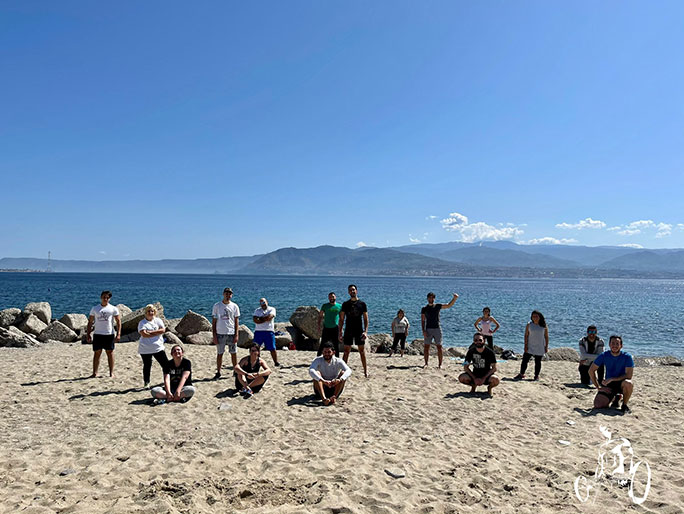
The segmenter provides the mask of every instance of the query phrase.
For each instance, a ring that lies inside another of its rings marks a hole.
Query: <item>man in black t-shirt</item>
[[[484,336],[480,333],[476,333],[473,337],[473,344],[468,351],[465,358],[464,367],[464,372],[458,378],[461,383],[471,386],[471,393],[475,392],[477,387],[483,385],[489,386],[487,392],[491,397],[493,388],[499,385],[499,378],[494,374],[496,371],[496,357],[493,350],[485,346]]]
[[[343,361],[348,364],[348,358],[353,344],[357,345],[360,355],[364,371],[365,378],[368,376],[365,349],[365,345],[369,321],[366,303],[357,298],[357,288],[353,283],[347,287],[351,299],[344,302],[341,309],[339,319],[338,335],[339,341],[344,344]],[[346,328],[344,325],[346,319]]]
[[[424,341],[424,359],[425,363],[424,367],[427,367],[429,358],[430,346],[433,341],[437,345],[438,361],[438,367],[441,368],[443,359],[442,346],[442,334],[440,324],[439,315],[441,310],[451,308],[459,296],[454,292],[451,301],[447,304],[443,304],[435,303],[435,294],[431,292],[427,294],[428,304],[421,309],[421,322]]]

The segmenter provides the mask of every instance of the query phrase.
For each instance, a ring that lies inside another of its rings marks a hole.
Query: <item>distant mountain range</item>
[[[366,247],[354,249],[326,245],[313,248],[283,248],[261,255],[204,259],[178,259],[111,261],[51,260],[51,270],[57,272],[171,273],[226,274],[364,275],[445,276],[576,277],[643,277],[684,278],[684,249],[652,250],[605,246],[597,247],[558,245],[520,245],[510,242],[499,242],[418,244],[389,248],[376,248]],[[47,259],[21,258],[1,258],[0,269],[29,270],[45,271],[47,267]]]

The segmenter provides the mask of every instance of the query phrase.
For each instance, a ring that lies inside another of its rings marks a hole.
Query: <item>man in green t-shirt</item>
[[[330,292],[328,296],[329,302],[322,306],[319,314],[318,323],[318,332],[321,333],[320,345],[318,351],[319,356],[322,354],[323,346],[326,341],[332,342],[336,357],[339,357],[338,328],[340,310],[342,305],[336,302],[336,296],[334,292]]]

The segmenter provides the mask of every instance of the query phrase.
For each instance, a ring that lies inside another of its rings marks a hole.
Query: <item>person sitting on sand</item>
[[[581,383],[588,386],[591,382],[589,374],[589,369],[596,357],[604,352],[604,341],[597,334],[597,327],[591,324],[587,329],[587,335],[580,339],[579,344],[580,359],[578,369],[579,370]],[[598,382],[602,383],[604,375],[604,366],[598,367]]]
[[[621,396],[622,400],[621,409],[623,413],[630,411],[628,403],[633,391],[632,377],[634,365],[634,360],[629,353],[622,351],[622,337],[617,335],[611,335],[609,341],[610,350],[603,353],[596,358],[590,367],[589,372],[592,382],[599,390],[594,399],[594,409],[607,408],[612,400],[611,408],[617,408]],[[597,368],[604,364],[606,378],[599,384],[596,375]]]
[[[245,356],[235,367],[235,387],[247,398],[260,391],[271,373],[266,363],[260,356],[260,345],[255,343],[251,346],[249,356]]]
[[[500,384],[499,378],[494,374],[496,371],[496,357],[492,349],[485,346],[485,340],[483,335],[479,332],[474,334],[473,339],[473,344],[467,352],[464,363],[464,372],[457,378],[461,383],[471,386],[471,393],[475,392],[477,387],[483,385],[488,385],[487,393],[491,396],[493,388]]]
[[[314,392],[317,397],[322,400],[323,405],[327,405],[334,404],[342,393],[347,379],[349,378],[352,372],[344,360],[334,356],[333,344],[329,342],[325,342],[323,347],[323,351],[322,355],[315,358],[310,366],[309,373],[314,381]]]
[[[154,387],[151,391],[151,395],[158,400],[165,400],[170,402],[185,401],[189,399],[195,394],[196,390],[192,383],[191,361],[183,357],[184,351],[181,345],[176,344],[172,347],[171,352],[172,358],[167,363],[164,372],[164,387]]]

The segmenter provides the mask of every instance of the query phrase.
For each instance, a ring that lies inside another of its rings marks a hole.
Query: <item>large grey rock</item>
[[[682,361],[672,356],[662,356],[658,357],[634,357],[635,366],[639,367],[652,366],[682,366]]]
[[[371,353],[389,353],[392,346],[392,338],[390,334],[384,333],[378,333],[369,335],[366,344],[370,349]]]
[[[209,331],[203,331],[197,333],[191,334],[185,337],[185,341],[189,344],[204,345],[213,345],[213,333]]]
[[[21,314],[21,310],[17,308],[8,308],[6,309],[0,310],[0,327],[5,328],[15,324],[19,318]]]
[[[182,342],[180,338],[173,333],[168,331],[164,334],[165,341],[167,344],[172,345],[172,346],[177,344],[182,345]]]
[[[0,347],[15,347],[22,348],[35,347],[40,345],[39,341],[15,327],[11,326],[7,328],[0,327]]]
[[[70,329],[75,332],[79,332],[85,329],[87,326],[88,317],[83,314],[65,314],[59,321]]]
[[[78,336],[76,333],[64,324],[59,321],[54,321],[48,325],[46,329],[42,331],[38,337],[39,340],[43,342],[50,340],[62,342],[72,342],[77,340]]]
[[[318,328],[319,309],[314,306],[299,306],[291,316],[290,321],[292,325],[302,332],[307,337],[313,339],[320,339],[321,333]]]
[[[144,307],[123,316],[121,320],[122,324],[121,334],[127,334],[133,332],[137,332],[138,323],[144,318]],[[153,304],[157,311],[156,316],[163,319],[164,307],[158,302]]]
[[[447,356],[452,357],[459,358],[463,358],[467,355],[468,348],[464,347],[445,347],[444,352]]]
[[[41,332],[47,328],[47,324],[45,323],[34,314],[27,314],[25,311],[21,316],[21,320],[18,324],[17,327],[23,332],[34,336],[38,336]]]
[[[247,326],[243,325],[239,325],[238,340],[238,344],[237,342],[238,347],[243,348],[249,348],[254,340],[254,335],[252,331]]]
[[[205,331],[212,331],[212,324],[207,318],[189,309],[184,316],[174,329],[179,334],[186,337],[190,335]]]
[[[115,307],[119,310],[119,314],[122,319],[129,314],[130,314],[134,311],[133,310],[124,304],[117,304]]]
[[[182,318],[174,318],[168,319],[168,317],[165,321],[165,326],[166,324],[167,331],[176,332],[178,331],[176,329]]]
[[[136,331],[132,332],[130,332],[122,335],[119,341],[119,343],[137,342],[141,337],[140,333]]]
[[[276,348],[281,349],[284,347],[289,347],[290,344],[295,341],[296,335],[296,328],[290,323],[279,322],[281,323],[275,323],[274,328],[275,328]]]
[[[31,302],[26,305],[23,312],[33,314],[39,318],[43,323],[48,324],[51,322],[52,313],[50,304],[47,302]]]
[[[578,351],[573,348],[567,347],[559,347],[557,348],[550,348],[546,355],[547,359],[551,361],[567,361],[578,362],[580,357]]]

